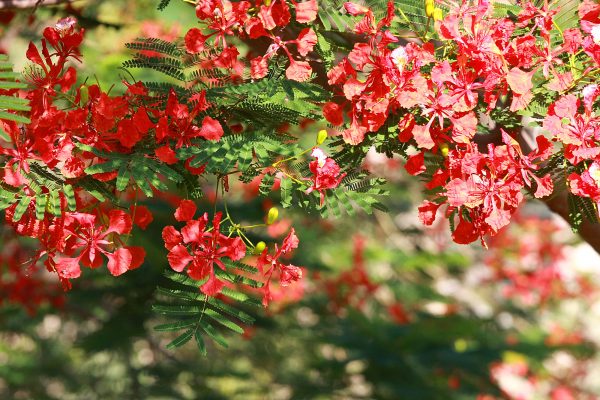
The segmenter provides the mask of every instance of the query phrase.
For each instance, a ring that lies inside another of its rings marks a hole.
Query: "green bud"
[[[89,99],[89,94],[88,87],[85,85],[81,85],[80,89],[79,87],[80,100],[80,104],[83,105],[87,104],[87,103]]]
[[[446,143],[441,143],[439,146],[441,153],[444,157],[447,157],[449,152],[449,145]]]
[[[257,243],[254,249],[254,254],[258,255],[262,253],[266,247],[266,245],[264,241],[261,241]]]
[[[266,224],[269,225],[273,224],[277,219],[279,213],[277,208],[276,207],[272,207],[268,212]]]
[[[317,145],[321,145],[327,139],[328,135],[327,131],[323,129],[318,132],[316,143]]]

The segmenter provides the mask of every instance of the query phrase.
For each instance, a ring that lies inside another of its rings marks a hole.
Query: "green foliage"
[[[576,234],[584,220],[594,223],[598,223],[598,212],[597,205],[590,199],[577,196],[568,193],[569,218],[571,227]]]
[[[171,0],[160,0],[160,2],[157,8],[159,11],[163,11],[169,4]]]
[[[18,114],[18,112],[26,112],[30,110],[29,101],[25,99],[21,99],[14,95],[6,95],[0,95],[0,120],[11,121],[22,123],[28,123],[31,121],[25,116]],[[20,74],[13,72],[13,65],[10,63],[7,55],[0,54],[0,90],[9,90],[22,89],[27,87],[27,85],[18,81]],[[7,141],[11,140],[7,133],[3,130],[0,124],[0,134],[1,138]]]
[[[318,11],[318,16],[321,23],[322,23],[325,30],[330,31],[346,32],[352,29],[355,23],[355,19],[346,13],[343,7],[344,1],[340,0],[325,0],[320,3]]]
[[[199,290],[199,285],[203,283],[192,279],[183,274],[170,271],[166,271],[167,285],[158,287],[157,292],[161,302],[152,306],[153,311],[175,321],[155,326],[155,330],[166,332],[181,332],[168,344],[166,348],[178,348],[194,338],[200,352],[206,355],[205,336],[225,347],[229,346],[227,341],[220,331],[224,328],[239,334],[244,334],[243,325],[252,325],[255,319],[246,312],[231,305],[224,299],[204,295]],[[261,287],[260,283],[241,274],[252,274],[258,272],[255,268],[239,262],[226,262],[229,271],[216,270],[216,274],[221,278],[235,285],[242,284],[251,287]],[[223,295],[241,306],[249,305],[257,307],[260,303],[242,291],[225,287],[222,291]]]
[[[26,194],[4,183],[0,185],[0,210],[3,210],[16,203],[17,204],[13,216],[13,221],[19,221],[30,205],[34,206],[36,219],[40,220],[44,219],[46,212],[55,216],[61,216],[65,208],[75,212],[76,207],[75,196],[73,187],[51,172],[48,171],[43,167],[36,163],[29,163],[30,172],[21,171],[21,173],[28,181],[29,188],[33,191],[32,195]]]
[[[194,167],[205,166],[207,172],[218,175],[227,173],[237,168],[238,172],[255,176],[259,173],[259,169],[270,165],[279,156],[290,154],[297,150],[296,146],[290,146],[289,141],[290,137],[284,134],[252,133],[244,133],[240,134],[232,134],[223,137],[218,141],[205,141],[197,146],[182,148],[177,152],[178,158],[182,160],[192,159],[190,165]]]
[[[321,214],[325,217],[332,216],[339,218],[346,214],[351,216],[355,215],[357,210],[361,210],[370,215],[374,210],[387,211],[387,209],[379,200],[383,197],[389,195],[389,191],[384,188],[386,181],[381,178],[371,178],[366,171],[359,171],[349,174],[344,178],[341,185],[337,188],[332,190],[332,194],[326,200],[325,205],[321,210]]]
[[[290,166],[289,172],[280,177],[280,203],[285,208],[296,207],[311,213],[319,213],[324,217],[334,217],[339,218],[345,215],[353,216],[360,210],[370,215],[374,210],[387,211],[386,207],[379,200],[390,193],[384,188],[386,182],[383,178],[372,178],[367,171],[355,171],[347,174],[337,188],[327,190],[322,205],[320,195],[316,190],[307,195],[306,191],[310,184],[308,168],[308,163],[305,162]],[[263,195],[269,193],[275,179],[273,175],[267,174],[263,179],[259,190]]]
[[[171,167],[155,159],[148,157],[145,153],[137,152],[126,155],[118,153],[106,153],[98,150],[86,145],[78,144],[79,148],[85,151],[89,151],[105,161],[87,167],[85,171],[89,174],[94,174],[107,173],[117,171],[118,173],[115,179],[115,187],[119,192],[123,192],[130,184],[134,187],[139,189],[148,197],[153,197],[153,187],[162,190],[168,190],[168,185],[161,180],[161,175],[173,182],[179,183],[183,180],[182,176]]]

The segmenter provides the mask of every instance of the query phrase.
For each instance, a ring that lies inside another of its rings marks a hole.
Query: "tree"
[[[389,157],[401,156],[408,174],[420,177],[430,196],[419,208],[419,219],[430,226],[442,212],[457,243],[482,242],[502,231],[525,198],[544,198],[595,246],[600,188],[595,103],[600,91],[591,80],[598,69],[596,32],[598,5],[578,2],[514,5],[464,2],[460,5],[373,2],[369,4],[305,1],[230,2],[221,0],[193,3],[200,27],[189,28],[182,41],[142,37],[126,45],[134,55],[123,67],[157,72],[165,76],[148,82],[127,76],[120,94],[78,78],[76,67],[85,33],[70,16],[45,29],[40,44],[31,43],[26,52],[30,64],[22,79],[5,65],[1,102],[4,170],[1,198],[7,224],[19,235],[36,239],[39,246],[28,255],[30,270],[44,266],[58,277],[65,289],[89,269],[106,266],[112,276],[121,276],[141,266],[149,248],[134,242],[138,230],[144,230],[156,215],[147,199],[156,198],[173,203],[175,220],[163,224],[162,237],[170,268],[153,309],[173,320],[159,325],[157,330],[178,332],[167,347],[179,347],[193,338],[204,353],[207,338],[226,345],[218,327],[241,333],[255,319],[245,307],[257,303],[251,291],[258,290],[266,307],[282,287],[293,288],[302,279],[303,269],[284,259],[303,241],[291,227],[282,241],[268,246],[256,232],[277,222],[278,208],[271,207],[261,223],[230,211],[231,201],[246,183],[264,196],[275,196],[283,209],[300,210],[326,218],[386,209],[380,200],[388,194],[384,180],[362,169],[370,148]],[[213,184],[212,210],[198,213],[197,204],[205,181]],[[313,120],[328,126],[303,136],[289,126],[305,126]],[[567,212],[560,199],[569,203]]]

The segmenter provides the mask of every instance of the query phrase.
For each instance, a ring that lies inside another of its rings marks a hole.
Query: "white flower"
[[[315,157],[317,160],[319,167],[323,167],[327,158],[326,154],[320,149],[320,148],[316,147],[311,151],[311,156]]]
[[[593,39],[596,44],[600,44],[600,24],[596,24],[591,30],[591,32]]]
[[[390,56],[392,60],[392,61],[401,72],[403,71],[405,65],[407,64],[408,60],[408,56],[406,51],[404,47],[401,46],[392,51],[392,52]]]

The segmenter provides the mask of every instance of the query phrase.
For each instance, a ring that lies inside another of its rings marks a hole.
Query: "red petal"
[[[527,72],[515,67],[511,69],[507,75],[506,79],[508,84],[513,92],[522,95],[528,93],[532,89],[533,85],[532,81],[532,77],[536,70]]]
[[[434,147],[435,143],[432,138],[428,126],[415,125],[412,132],[416,142],[417,142],[418,147],[423,148],[430,149]]]
[[[167,257],[169,264],[174,271],[179,272],[183,271],[188,264],[193,260],[193,257],[189,255],[188,251],[185,246],[181,245],[177,245],[172,248]]]
[[[193,242],[198,243],[202,243],[202,236],[208,220],[206,212],[201,219],[197,220],[192,220],[188,221],[186,225],[181,229],[181,233],[183,238],[184,243],[191,243]]]
[[[292,250],[297,248],[299,244],[299,240],[297,236],[295,235],[295,231],[293,227],[287,237],[283,240],[281,251],[284,253],[286,253]]]
[[[201,286],[200,289],[203,293],[209,296],[213,296],[219,293],[225,284],[223,282],[216,278],[216,277],[213,272],[209,277],[208,281]]]
[[[352,124],[348,129],[344,130],[343,135],[344,142],[354,145],[360,144],[364,139],[367,129],[364,127],[356,124]]]
[[[435,220],[436,215],[437,211],[441,204],[437,204],[430,201],[425,201],[418,209],[418,214],[419,218],[423,224],[428,226],[432,225]]]
[[[197,208],[195,204],[192,200],[182,200],[179,205],[174,214],[177,221],[187,221],[191,220],[196,212]]]
[[[171,250],[175,246],[182,243],[182,237],[181,233],[176,230],[173,226],[167,226],[163,228],[162,235],[163,240],[165,243],[165,248]]]
[[[255,58],[250,61],[251,69],[251,77],[254,79],[258,79],[262,78],[266,76],[268,72],[268,68],[267,59],[260,56]]]
[[[343,112],[342,107],[338,104],[331,102],[327,102],[323,108],[323,114],[328,122],[335,126],[339,126],[343,124]]]
[[[237,237],[233,239],[229,239],[230,241],[226,246],[225,256],[229,257],[231,260],[236,261],[241,259],[245,256],[246,250],[246,246],[240,237]]]
[[[312,69],[308,63],[304,61],[296,61],[290,59],[290,66],[286,70],[286,77],[291,80],[295,80],[301,82],[308,80],[311,77]]]
[[[362,5],[357,4],[350,2],[346,2],[345,4],[344,2],[344,7],[349,14],[353,16],[361,15],[367,13],[369,10],[369,8]]]
[[[113,276],[118,276],[128,271],[131,265],[132,259],[132,255],[129,249],[125,248],[119,248],[113,253],[107,253],[106,255],[109,259],[107,267]]]
[[[140,246],[127,246],[126,248],[129,250],[132,256],[131,265],[129,266],[129,270],[135,269],[139,267],[143,264],[146,254],[146,252],[144,248]]]
[[[146,206],[140,205],[136,206],[132,205],[130,208],[130,212],[133,218],[133,222],[143,230],[145,230],[149,224],[153,221],[153,215]]]
[[[160,147],[155,150],[155,154],[159,160],[163,161],[164,162],[169,165],[177,163],[178,161],[176,154],[169,146],[170,145],[165,145]]]
[[[424,163],[424,153],[421,152],[415,155],[410,156],[407,161],[404,167],[410,175],[416,176],[422,173],[426,170]]]
[[[485,221],[490,227],[494,232],[498,232],[500,229],[509,224],[511,215],[509,211],[502,209],[494,208],[490,213],[485,219]]]
[[[537,184],[537,188],[534,194],[535,198],[540,198],[545,197],[553,193],[553,183],[552,179],[550,175],[547,175],[540,179],[534,176],[533,176]]]
[[[133,121],[137,130],[141,133],[145,133],[149,130],[154,127],[154,123],[149,118],[145,108],[141,107],[133,116]]]
[[[295,3],[296,18],[297,22],[302,23],[307,23],[311,22],[315,20],[317,16],[318,6],[316,0],[311,0],[301,3]]]
[[[39,52],[39,51],[33,42],[30,42],[26,53],[26,57],[31,61],[45,68],[45,65]]]
[[[299,35],[296,42],[300,55],[305,56],[312,51],[314,47],[317,42],[317,38],[316,34],[312,28],[307,28],[302,30]]]
[[[469,198],[469,186],[467,182],[462,180],[457,177],[446,184],[446,195],[448,199],[448,204],[457,207],[462,205],[468,202]]]
[[[185,36],[185,44],[187,52],[192,54],[202,52],[204,49],[204,45],[206,38],[198,28],[191,28]]]
[[[61,278],[69,279],[78,278],[81,274],[81,270],[79,264],[79,260],[76,258],[60,258],[56,264],[56,270],[58,274]]]
[[[465,220],[461,220],[452,235],[454,241],[459,244],[468,244],[478,239],[479,235],[475,228],[473,224]]]
[[[220,122],[208,116],[203,119],[200,132],[200,136],[208,140],[218,141],[222,137],[224,133],[223,129]]]
[[[125,211],[119,210],[111,210],[109,213],[109,226],[105,234],[112,232],[115,232],[119,234],[125,234],[130,232],[132,228],[132,223],[131,218]]]
[[[291,265],[281,265],[281,269],[280,282],[281,286],[284,287],[289,286],[293,282],[299,281],[302,277],[302,272],[301,268],[290,264]]]

